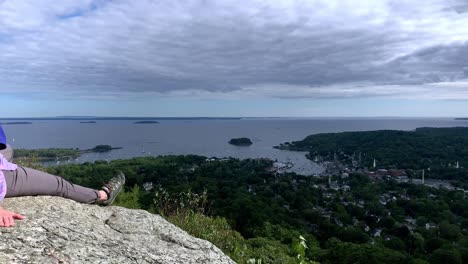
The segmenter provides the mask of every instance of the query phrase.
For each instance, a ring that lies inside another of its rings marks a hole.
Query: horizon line
[[[29,116],[17,117],[0,117],[0,120],[14,120],[27,119],[31,120],[38,119],[101,119],[252,119],[256,118],[261,119],[266,119],[293,118],[297,119],[320,118],[456,118],[466,118],[468,117],[454,116],[90,116],[73,115],[69,116],[39,116],[33,117]]]

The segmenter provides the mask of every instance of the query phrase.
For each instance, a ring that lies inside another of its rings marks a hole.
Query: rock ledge
[[[16,226],[11,228],[0,228],[0,263],[172,263],[235,263],[210,242],[192,237],[184,231],[171,224],[158,215],[154,215],[142,210],[133,210],[115,206],[107,207],[101,207],[94,205],[80,204],[64,198],[43,196],[44,197],[26,197],[6,199],[2,206],[7,209],[24,215],[27,219],[20,221],[15,221]]]

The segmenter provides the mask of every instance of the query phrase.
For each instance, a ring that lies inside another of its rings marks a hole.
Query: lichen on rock
[[[27,219],[15,221],[16,226],[8,228],[0,228],[0,263],[172,263],[235,263],[210,242],[192,237],[184,231],[173,225],[158,215],[151,214],[143,210],[135,210],[114,206],[109,207],[81,204],[59,197],[30,197],[10,198],[5,200],[3,207],[7,209],[24,215]]]

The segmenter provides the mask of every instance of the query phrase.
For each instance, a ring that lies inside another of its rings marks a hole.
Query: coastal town
[[[459,190],[468,193],[468,190],[458,187],[453,185],[453,181],[445,180],[429,179],[425,178],[426,171],[424,169],[413,173],[415,177],[409,177],[407,171],[404,169],[391,169],[379,168],[375,159],[373,161],[372,168],[363,167],[359,166],[359,162],[353,159],[351,163],[347,165],[338,160],[334,154],[335,158],[331,161],[324,161],[324,157],[316,157],[310,162],[315,162],[324,168],[323,173],[312,175],[316,177],[326,177],[330,179],[328,184],[334,189],[339,188],[336,181],[331,181],[332,176],[338,176],[342,178],[346,178],[350,176],[350,174],[360,174],[365,175],[374,181],[386,181],[393,180],[399,183],[407,183],[423,185],[434,188],[443,188],[449,190]],[[292,161],[284,162],[274,161],[270,170],[279,174],[286,173],[295,165]],[[453,168],[458,169],[464,169],[459,164],[459,162],[454,162]],[[343,186],[343,190],[347,190],[348,186]]]

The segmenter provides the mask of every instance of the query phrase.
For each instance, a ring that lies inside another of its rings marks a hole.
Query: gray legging
[[[73,184],[60,177],[33,169],[18,166],[18,169],[13,171],[3,171],[7,185],[7,190],[6,197],[30,196],[37,195],[59,196],[83,203],[92,203],[97,201],[99,194],[97,190],[92,189]],[[0,151],[7,160],[12,161],[13,155],[13,149],[8,145],[6,149]]]

